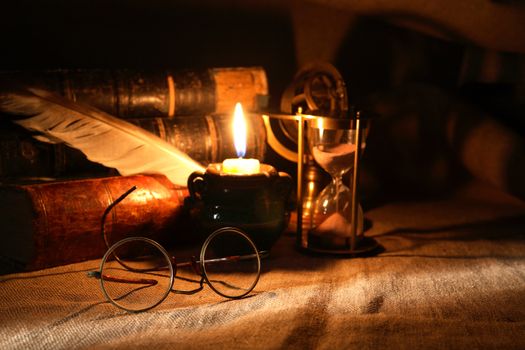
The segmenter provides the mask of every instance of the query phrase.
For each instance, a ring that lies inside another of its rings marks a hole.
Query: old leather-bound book
[[[40,178],[73,177],[77,178],[100,177],[108,176],[117,174],[116,170],[89,161],[83,153],[62,143],[51,144],[39,141],[33,138],[31,133],[19,126],[12,123],[6,118],[0,121],[0,183],[31,178]]]
[[[165,243],[187,233],[184,229],[189,222],[183,204],[188,190],[184,187],[175,186],[162,175],[136,175],[129,176],[21,185],[0,186],[0,241],[0,254],[1,274],[23,270],[33,270],[72,263],[101,257],[107,249],[101,234],[101,218],[106,208],[120,196],[133,186],[138,187],[110,211],[106,219],[105,229],[110,244],[129,236],[147,236]]]
[[[233,136],[232,124],[233,114],[196,115],[190,117],[158,118],[127,119],[128,121],[152,133],[176,147],[198,162],[205,166],[211,163],[220,162],[227,158],[237,158]],[[258,115],[252,115],[245,118],[247,130],[246,149],[246,157],[264,160],[266,153],[266,133],[262,118]]]
[[[61,95],[71,100],[90,105],[120,118],[135,118],[187,116],[215,113],[232,113],[236,102],[241,102],[246,111],[260,111],[268,103],[268,85],[265,70],[260,67],[235,67],[233,68],[213,68],[196,70],[166,71],[102,70],[65,70],[43,71],[24,71],[4,72],[0,74],[0,79],[5,82],[10,81],[15,85],[38,87]]]
[[[14,124],[6,116],[5,120],[0,120],[0,181],[26,177],[98,177],[116,174],[116,170],[106,168],[99,164],[89,161],[83,153],[62,143],[49,144],[37,140],[32,137],[31,133],[19,126]],[[221,162],[225,159],[237,157],[233,139],[231,114],[217,114],[215,115],[199,115],[169,118],[129,118],[128,121],[160,137],[204,166],[214,162]],[[248,132],[246,156],[263,160],[266,154],[266,134],[262,120],[257,114],[246,118]]]

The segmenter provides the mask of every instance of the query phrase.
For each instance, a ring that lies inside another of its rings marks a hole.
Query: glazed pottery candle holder
[[[229,226],[238,227],[247,233],[254,241],[259,250],[269,250],[277,240],[288,224],[290,205],[290,194],[293,182],[291,177],[287,173],[279,172],[273,167],[267,164],[261,164],[258,172],[246,175],[223,172],[223,163],[211,163],[204,172],[194,172],[188,177],[189,200],[194,221],[202,232],[212,232],[216,229]]]

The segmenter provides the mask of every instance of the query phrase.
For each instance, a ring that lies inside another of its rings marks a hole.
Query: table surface
[[[34,272],[0,276],[0,349],[140,348],[150,346],[159,349],[212,347],[217,348],[385,348],[525,348],[525,203],[486,187],[472,184],[450,198],[425,201],[392,203],[370,210],[366,214],[373,224],[367,235],[375,237],[386,250],[375,257],[345,259],[303,255],[295,249],[293,235],[283,235],[263,264],[263,273],[253,295],[240,300],[226,301],[207,288],[194,295],[171,295],[157,308],[144,313],[130,314],[116,308],[104,301],[97,281],[86,277],[86,271],[97,269],[100,261],[92,261]]]

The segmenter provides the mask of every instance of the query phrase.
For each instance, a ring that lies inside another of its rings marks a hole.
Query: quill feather
[[[43,135],[37,136],[40,140],[51,142],[60,140],[68,145],[81,151],[92,161],[117,169],[121,175],[130,175],[142,173],[158,173],[166,175],[171,182],[178,185],[186,185],[187,178],[194,171],[204,171],[203,167],[178,149],[156,136],[134,125],[91,107],[75,103],[43,90],[30,88],[25,92],[19,93],[13,92],[1,93],[0,98],[0,111],[13,115],[21,116],[23,119],[14,120],[14,122],[29,130],[36,131]]]

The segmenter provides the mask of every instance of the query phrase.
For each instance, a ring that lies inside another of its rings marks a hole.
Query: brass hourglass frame
[[[278,114],[262,115],[268,131],[270,130],[269,119],[273,119],[293,121],[297,122],[297,205],[297,218],[296,241],[298,248],[303,250],[321,253],[332,253],[348,255],[354,255],[365,254],[375,250],[378,246],[377,242],[372,239],[362,242],[358,242],[358,207],[359,169],[363,139],[363,132],[368,126],[369,120],[362,117],[361,112],[357,111],[353,112],[350,118],[337,118],[304,114],[299,107],[297,114],[293,115],[289,114]],[[352,129],[356,129],[355,138],[356,150],[354,158],[353,171],[353,180],[351,186],[351,233],[349,249],[339,250],[335,251],[322,249],[312,246],[309,242],[308,232],[303,229],[303,209],[302,205],[303,195],[305,151],[304,139],[305,131],[305,123],[310,120],[320,120],[322,124],[330,128]],[[277,142],[272,132],[268,136],[270,145]],[[288,160],[292,152],[288,151]]]

